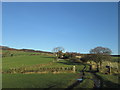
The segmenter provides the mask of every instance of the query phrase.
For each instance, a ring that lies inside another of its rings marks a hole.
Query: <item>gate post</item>
[[[73,66],[73,72],[75,72],[75,66]]]

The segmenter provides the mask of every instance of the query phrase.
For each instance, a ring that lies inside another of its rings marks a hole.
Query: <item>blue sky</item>
[[[57,2],[59,3],[51,2],[46,3],[42,2],[33,3],[25,2],[19,2],[17,3],[3,3],[3,9],[2,13],[3,17],[2,23],[3,25],[3,29],[2,33],[3,41],[2,45],[4,45],[15,48],[23,48],[34,49],[39,50],[50,51],[55,47],[60,46],[64,47],[66,51],[72,52],[89,53],[90,49],[94,48],[98,46],[101,46],[110,48],[113,52],[113,54],[117,54],[118,52],[118,4],[117,2],[111,3],[113,2],[102,2],[104,3],[96,2],[84,2],[86,3],[81,2],[77,3],[73,2]]]

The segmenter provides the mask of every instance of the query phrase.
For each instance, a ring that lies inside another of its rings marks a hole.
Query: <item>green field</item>
[[[120,57],[112,57],[112,62],[120,62]]]
[[[59,88],[57,87],[61,88],[64,88],[68,86],[74,82],[79,77],[77,73],[65,73],[57,74],[47,73],[45,74],[4,74],[2,75],[3,79],[2,86],[3,84],[3,88]],[[21,54],[23,55],[18,55],[11,57],[7,56],[9,57],[4,57],[2,61],[2,63],[3,69],[2,67],[3,72],[9,70],[11,68],[17,68],[15,69],[19,68],[24,67],[30,68],[31,66],[33,70],[33,68],[38,68],[38,66],[41,67],[70,67],[74,65],[68,65],[63,63],[68,62],[63,60],[62,61],[56,62],[53,63],[54,58],[53,57],[53,56],[42,55],[38,55],[30,56],[27,54]],[[49,65],[50,64],[48,63],[52,63],[52,65]],[[81,70],[82,68],[84,66],[81,66]],[[44,66],[39,66],[39,65],[43,65]],[[49,64],[47,65],[45,64]]]
[[[37,54],[39,53],[34,53],[18,51],[12,51],[13,54],[14,52],[14,56],[9,56],[3,57],[2,62],[2,72],[6,72],[12,69],[20,70],[21,68],[29,71],[33,70],[40,70],[40,68],[45,69],[42,71],[49,69],[55,69],[59,70],[60,68],[64,68],[64,70],[59,72],[63,72],[61,73],[43,73],[45,74],[37,73],[3,73],[2,76],[2,84],[3,88],[67,88],[73,84],[77,81],[77,79],[81,78],[80,74],[81,76],[80,70],[81,72],[86,65],[85,72],[84,81],[73,87],[76,88],[94,88],[94,83],[95,83],[93,79],[93,74],[86,72],[89,71],[89,65],[81,63],[75,63],[71,62],[68,60],[64,60],[64,59],[59,61],[55,61],[54,56],[52,55],[47,54],[31,55],[32,54]],[[118,85],[118,84],[117,80],[119,79],[118,76],[112,75],[107,75],[100,73],[97,74],[101,77],[100,78],[104,81],[105,85],[107,80],[108,81],[114,83]],[[76,66],[76,72],[74,73],[69,70],[69,68],[73,68],[71,67]],[[116,63],[116,58],[113,58],[113,62],[111,63]],[[66,68],[67,70],[68,71],[64,72]],[[2,52],[6,52],[8,51],[4,51]],[[85,85],[89,83],[89,85]],[[105,87],[109,87],[108,85]]]
[[[120,77],[116,75],[106,75],[101,73],[97,73],[97,75],[101,78],[103,83],[102,82],[102,87],[104,88],[108,87],[106,88],[116,88],[120,87],[120,82],[119,84]]]
[[[3,80],[2,85],[3,83],[3,88],[65,88],[74,82],[78,77],[78,75],[77,74],[67,73],[65,74],[4,74],[3,76]]]
[[[7,70],[11,68],[16,68],[28,66],[39,64],[45,64],[53,61],[53,58],[48,58],[48,56],[39,55],[31,56],[25,55],[27,56],[20,56],[6,57],[2,59],[3,63],[2,61],[3,70]]]

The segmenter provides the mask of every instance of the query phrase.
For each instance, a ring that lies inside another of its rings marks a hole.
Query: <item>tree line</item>
[[[112,59],[111,56],[112,50],[108,48],[99,46],[100,47],[96,47],[90,50],[89,53],[90,54],[83,54],[72,52],[65,52],[64,54],[65,49],[62,47],[57,47],[53,49],[53,52],[57,59],[60,59],[58,58],[63,59],[68,59],[72,62],[77,62],[78,63],[82,61],[83,62],[89,62],[87,61],[91,62],[92,61],[96,63],[97,67],[97,71],[102,68],[102,62],[105,61],[110,61]],[[76,56],[81,56],[81,58],[77,58]]]

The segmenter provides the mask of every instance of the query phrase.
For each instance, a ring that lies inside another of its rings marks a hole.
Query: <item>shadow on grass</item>
[[[99,84],[101,84],[101,88],[120,88],[120,84],[115,83],[108,80],[103,79],[102,77],[96,74],[94,75],[99,78],[101,83]]]
[[[57,85],[54,85],[50,86],[47,88],[43,90],[48,90],[53,88]]]
[[[56,58],[54,57],[42,57],[45,58]]]
[[[105,86],[103,87],[106,88],[120,88],[120,84],[114,83],[110,81],[106,80],[103,81],[103,82]]]
[[[54,88],[3,88],[0,90],[47,90],[52,89]]]
[[[76,82],[66,88],[65,90],[73,90],[73,88],[79,85],[82,81],[76,81]]]
[[[67,65],[84,65],[81,63],[76,63],[67,61],[65,62],[56,62],[59,63]]]

